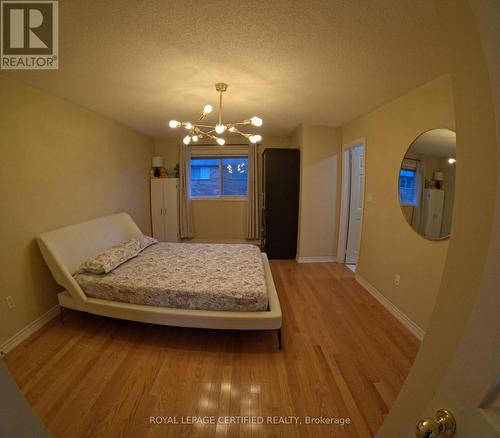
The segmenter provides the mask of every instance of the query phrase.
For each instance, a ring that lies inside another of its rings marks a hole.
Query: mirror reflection
[[[448,129],[433,129],[422,134],[410,145],[402,162],[399,175],[399,199],[403,214],[407,222],[417,233],[430,240],[437,240],[449,237],[451,231],[455,185],[456,147],[456,133]]]

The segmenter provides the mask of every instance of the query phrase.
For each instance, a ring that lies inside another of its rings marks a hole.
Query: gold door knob
[[[417,438],[437,438],[441,436],[450,437],[454,435],[456,428],[455,418],[451,412],[445,409],[441,409],[436,412],[435,418],[430,418],[422,419],[417,423],[415,432]]]

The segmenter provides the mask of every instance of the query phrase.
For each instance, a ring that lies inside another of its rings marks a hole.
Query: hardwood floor
[[[55,437],[213,437],[371,437],[377,431],[406,378],[420,343],[367,292],[355,281],[353,273],[343,265],[331,263],[305,264],[274,260],[271,265],[283,312],[283,351],[277,350],[276,332],[245,332],[187,329],[128,322],[68,311],[64,326],[56,319],[6,356],[6,362],[19,386],[35,411]],[[150,424],[150,417],[174,417],[179,422],[186,421],[182,416],[214,416],[215,424]],[[350,425],[307,425],[306,417],[350,418]],[[226,424],[231,418],[218,422],[221,416],[264,416],[264,424]],[[267,416],[300,417],[296,420],[284,418],[293,424],[269,424]]]

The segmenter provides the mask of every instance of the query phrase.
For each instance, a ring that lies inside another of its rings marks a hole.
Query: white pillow
[[[144,235],[143,235],[131,240],[137,240],[139,245],[139,252],[152,245],[158,243],[158,240],[152,237]]]
[[[84,272],[96,274],[105,274],[110,272],[128,260],[138,255],[144,249],[158,242],[159,241],[149,236],[141,235],[126,242],[113,247],[94,257],[84,262],[80,267],[79,272]]]
[[[140,243],[136,238],[122,244],[115,246],[92,258],[84,262],[80,267],[79,272],[86,272],[96,274],[104,274],[108,273],[126,261],[138,255],[140,248]]]

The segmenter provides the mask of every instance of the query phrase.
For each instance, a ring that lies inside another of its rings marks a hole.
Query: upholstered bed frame
[[[278,330],[278,342],[281,349],[281,335],[280,331],[282,319],[281,308],[266,254],[262,253],[269,303],[268,311],[247,312],[215,311],[180,309],[125,303],[87,297],[72,275],[76,272],[83,262],[113,246],[127,241],[143,234],[128,214],[120,213],[61,228],[43,234],[36,238],[42,254],[56,282],[66,289],[58,294],[60,309],[67,308],[109,317],[157,324],[186,327],[217,329],[256,330]]]

